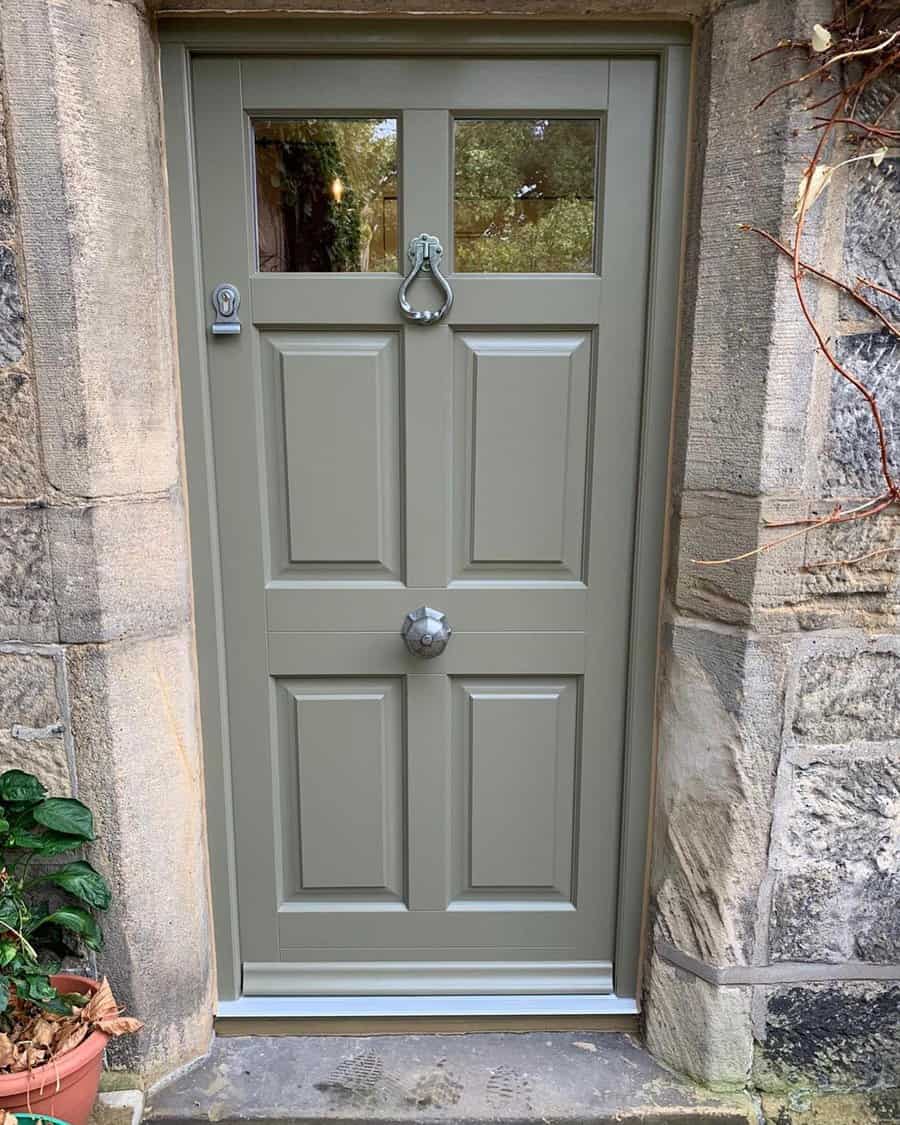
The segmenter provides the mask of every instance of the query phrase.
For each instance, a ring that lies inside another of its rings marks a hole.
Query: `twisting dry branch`
[[[810,57],[817,55],[822,62],[799,76],[777,84],[756,105],[757,110],[781,92],[810,82],[838,82],[837,88],[804,108],[809,113],[830,105],[828,116],[813,115],[810,130],[818,132],[817,143],[799,188],[793,240],[786,242],[767,230],[745,223],[740,228],[761,237],[791,261],[793,286],[797,302],[820,351],[834,372],[862,397],[870,415],[883,485],[882,492],[845,511],[838,505],[828,516],[765,524],[769,527],[794,527],[792,532],[727,559],[692,560],[700,565],[720,565],[737,562],[771,550],[788,541],[824,527],[871,518],[900,503],[900,485],[895,477],[886,429],[877,396],[852,370],[838,359],[831,345],[831,336],[816,319],[807,299],[804,281],[809,274],[845,293],[895,336],[900,337],[900,328],[861,290],[866,289],[900,303],[900,295],[872,280],[860,277],[853,284],[800,257],[807,214],[837,169],[854,161],[870,159],[877,167],[887,151],[886,142],[900,141],[900,131],[880,125],[897,96],[891,97],[870,122],[859,113],[863,95],[881,76],[900,67],[900,12],[896,0],[861,0],[851,8],[840,0],[835,18],[827,27],[815,26],[809,40],[785,39],[753,57],[758,59],[779,51],[805,49]],[[878,147],[831,167],[822,157],[840,127],[860,146],[876,143]],[[880,554],[892,553],[892,547],[863,555],[817,564],[817,568],[858,563]]]

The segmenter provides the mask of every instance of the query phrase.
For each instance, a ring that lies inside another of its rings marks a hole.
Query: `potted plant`
[[[73,1125],[85,1125],[98,1090],[104,1050],[110,1036],[139,1030],[139,1021],[121,1015],[107,983],[60,971],[63,957],[76,952],[101,949],[103,938],[93,912],[108,909],[111,894],[103,877],[84,858],[60,858],[80,851],[95,836],[91,811],[76,798],[49,797],[38,778],[17,769],[0,775],[0,1110],[58,1117]]]

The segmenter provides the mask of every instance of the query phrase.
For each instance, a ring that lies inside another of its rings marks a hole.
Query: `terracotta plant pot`
[[[86,1125],[98,1091],[103,1062],[103,1055],[109,1036],[95,1029],[77,1047],[61,1056],[57,1062],[52,1061],[30,1071],[0,1075],[0,1107],[16,1114],[30,1114],[60,1118],[71,1125]],[[60,974],[50,978],[52,983],[61,993],[74,992],[95,993],[99,982],[76,975]]]

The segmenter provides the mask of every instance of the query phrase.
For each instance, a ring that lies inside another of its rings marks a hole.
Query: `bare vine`
[[[805,110],[811,117],[810,129],[818,133],[814,152],[798,186],[792,242],[784,242],[769,231],[744,223],[740,228],[763,239],[790,262],[795,297],[818,348],[834,372],[863,398],[870,418],[872,438],[877,447],[881,490],[847,509],[838,503],[827,516],[777,522],[766,521],[764,527],[794,529],[749,551],[728,558],[693,560],[700,565],[721,565],[741,561],[828,526],[873,518],[891,508],[900,508],[900,484],[877,395],[835,353],[829,333],[810,308],[806,283],[809,276],[844,293],[895,337],[900,338],[900,325],[874,302],[874,293],[894,304],[900,317],[900,295],[871,279],[859,277],[850,280],[835,275],[801,258],[801,246],[808,213],[839,169],[864,160],[878,167],[889,152],[900,151],[900,130],[888,128],[882,123],[897,99],[896,94],[868,121],[866,91],[900,66],[900,3],[896,0],[837,0],[832,22],[812,27],[808,40],[784,39],[754,57],[752,62],[779,51],[787,58],[794,52],[804,52],[811,65],[803,73],[775,85],[754,107],[757,111],[771,99],[797,87],[810,91]],[[853,565],[900,549],[891,547],[846,558],[815,563],[805,569]],[[855,155],[831,165],[824,158],[839,137],[856,149]]]

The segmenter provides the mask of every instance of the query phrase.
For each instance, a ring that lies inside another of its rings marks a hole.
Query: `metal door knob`
[[[406,615],[401,632],[409,652],[413,655],[428,659],[439,656],[445,649],[453,632],[445,615],[440,611],[423,605]]]
[[[453,304],[453,292],[448,282],[440,271],[443,249],[437,237],[424,233],[411,240],[408,247],[408,258],[410,262],[410,269],[399,290],[398,299],[403,315],[412,322],[424,325],[431,325],[443,319]],[[412,283],[420,273],[431,276],[440,288],[445,299],[439,310],[418,310],[412,307],[408,299],[408,292]]]

